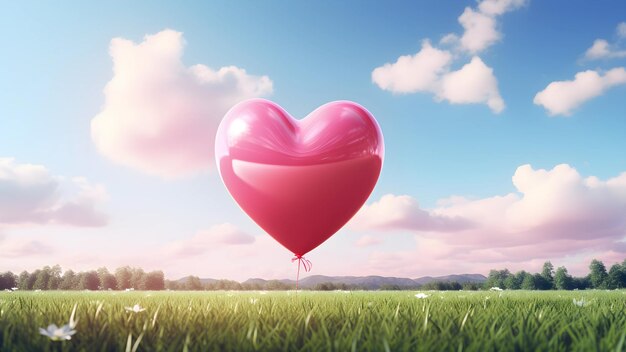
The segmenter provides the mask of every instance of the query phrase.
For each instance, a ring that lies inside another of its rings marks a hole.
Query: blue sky
[[[265,260],[262,251],[273,246],[259,228],[240,211],[221,183],[215,167],[171,180],[116,161],[99,151],[92,138],[90,123],[106,106],[104,87],[113,77],[109,46],[112,38],[124,38],[136,43],[167,28],[182,33],[185,44],[182,62],[185,66],[200,64],[216,69],[233,65],[256,77],[265,75],[272,81],[272,91],[264,95],[300,118],[324,103],[335,100],[353,100],[365,106],[378,120],[385,136],[386,156],[381,178],[367,204],[377,203],[384,195],[407,195],[431,216],[471,216],[440,208],[439,200],[459,195],[473,201],[519,192],[511,179],[520,165],[531,164],[534,171],[566,164],[583,178],[596,175],[601,181],[617,177],[626,170],[626,86],[620,82],[582,103],[568,116],[551,116],[544,107],[533,103],[534,96],[554,81],[572,81],[577,73],[592,69],[600,74],[626,65],[625,55],[589,60],[585,55],[597,38],[606,39],[617,53],[626,48],[626,38],[619,37],[618,25],[626,20],[626,5],[616,1],[528,1],[494,18],[501,38],[477,54],[497,79],[497,89],[506,107],[498,114],[484,104],[451,104],[445,99],[438,102],[430,92],[391,92],[372,81],[372,71],[405,55],[416,55],[426,38],[437,48],[454,53],[449,71],[460,70],[474,55],[438,43],[448,33],[464,34],[458,19],[466,8],[478,9],[476,1],[449,1],[357,2],[238,2],[183,4],[150,2],[68,3],[5,3],[0,14],[0,30],[5,34],[0,41],[0,158],[14,158],[14,165],[31,164],[43,166],[54,177],[60,176],[58,196],[72,201],[73,177],[84,177],[92,185],[102,185],[107,195],[98,198],[97,209],[108,217],[105,225],[85,226],[54,219],[44,222],[0,220],[4,259],[0,254],[0,266],[17,271],[57,263],[78,269],[126,263],[164,269],[169,276],[191,273],[203,276],[242,278],[261,275],[283,277],[292,271],[286,252],[284,263],[268,261],[267,268],[219,269],[208,248],[205,256],[182,260],[166,268],[153,259],[172,243],[177,245],[218,224],[229,223],[258,240],[244,249]],[[433,239],[438,247],[461,252],[424,227],[391,226],[382,219],[379,225],[343,230],[313,252],[318,274],[379,274],[412,276],[477,270],[500,265],[515,267],[534,266],[546,259],[575,268],[595,254],[607,260],[618,258],[615,242],[598,244],[597,251],[574,250],[547,258],[525,257],[513,262],[458,259],[455,263],[441,262],[442,268],[429,271],[404,250],[407,246],[422,249]],[[350,249],[361,237],[376,238],[376,244]],[[336,264],[337,252],[354,259],[344,266]],[[600,202],[618,210],[626,203]],[[618,240],[626,234],[621,227],[611,238]],[[206,270],[192,265],[197,262],[206,263]],[[590,241],[604,236],[590,233]],[[99,254],[74,257],[79,252]],[[285,251],[276,244],[275,253]]]

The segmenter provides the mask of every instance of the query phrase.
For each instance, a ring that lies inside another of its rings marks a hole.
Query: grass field
[[[534,292],[515,291],[493,292],[424,292],[428,297],[416,298],[418,291],[376,292],[264,292],[0,292],[0,351],[280,351],[536,351],[620,351],[626,349],[626,291]],[[52,341],[38,332],[52,323],[62,326],[67,323],[76,303],[76,332],[69,341]],[[145,310],[138,312],[126,310],[136,304]]]

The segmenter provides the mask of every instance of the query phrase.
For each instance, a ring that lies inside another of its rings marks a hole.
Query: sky
[[[222,183],[214,161],[215,128],[229,108],[243,100],[260,97],[274,101],[298,119],[328,102],[347,99],[361,104],[376,117],[385,139],[385,160],[378,183],[364,206],[346,226],[306,256],[313,264],[312,275],[376,275],[409,277],[488,272],[491,268],[538,271],[546,259],[576,275],[584,275],[594,257],[609,265],[626,259],[626,4],[617,1],[449,0],[380,2],[374,1],[263,2],[241,1],[178,4],[152,1],[89,3],[20,2],[3,4],[0,13],[0,161],[0,270],[18,272],[56,264],[76,270],[128,265],[163,271],[170,280],[188,275],[243,280],[253,277],[294,278],[296,269],[289,253],[242,212]]]

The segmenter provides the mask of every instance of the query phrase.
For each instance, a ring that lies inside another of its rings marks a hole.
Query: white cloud
[[[21,258],[33,256],[46,255],[53,253],[54,249],[49,245],[40,241],[32,240],[17,239],[15,240],[8,240],[4,242],[0,248],[0,257],[11,258]]]
[[[29,164],[17,164],[12,158],[0,158],[0,224],[10,225],[23,224],[43,224],[52,223],[76,226],[105,226],[108,220],[106,215],[98,210],[99,204],[106,199],[106,191],[102,185],[93,185],[83,178],[76,178],[64,183],[62,177],[52,175],[44,166]],[[74,197],[64,197],[62,192],[70,188],[77,188]]]
[[[494,263],[524,267],[514,263],[541,263],[548,259],[566,261],[573,257],[594,255],[609,258],[626,255],[626,247],[622,241],[626,234],[626,172],[607,180],[601,180],[596,177],[582,177],[573,167],[562,163],[549,170],[535,169],[528,165],[519,166],[511,179],[517,192],[478,199],[453,197],[441,201],[436,208],[428,210],[420,209],[414,199],[408,196],[383,196],[380,201],[364,207],[367,222],[357,230],[395,231],[411,229],[415,234],[417,248],[395,253],[380,254],[374,257],[376,265],[385,265],[387,259],[395,256],[397,260],[411,262],[413,266],[422,266],[452,268],[471,263],[473,267],[493,268]],[[441,226],[427,226],[432,218],[462,221],[470,226],[459,227]]]
[[[377,245],[382,243],[382,239],[378,237],[369,235],[367,235],[359,238],[355,243],[356,247],[368,247]]]
[[[589,60],[601,59],[616,58],[621,58],[626,57],[626,50],[620,50],[615,48],[611,45],[604,39],[596,39],[593,44],[585,53],[585,58]]]
[[[523,6],[527,3],[527,0],[484,0],[479,3],[478,8],[482,13],[493,16],[498,16],[510,11],[517,9]]]
[[[603,74],[593,70],[589,70],[577,73],[572,81],[556,81],[551,83],[543,90],[536,94],[534,101],[535,105],[540,105],[547,109],[551,116],[560,115],[568,116],[572,114],[574,110],[585,102],[595,97],[602,95],[609,89],[615,86],[621,85],[626,83],[626,70],[622,67],[618,67],[610,70]]]
[[[430,92],[436,89],[441,74],[448,71],[452,56],[450,52],[433,48],[429,41],[424,40],[420,51],[414,55],[407,55],[399,57],[395,63],[388,63],[380,67],[374,69],[372,73],[372,81],[378,85],[381,89],[390,91],[394,93],[403,93]]]
[[[461,48],[473,54],[475,54],[484,50],[495,43],[501,38],[501,34],[496,30],[496,18],[474,10],[468,7],[459,18],[459,23],[464,27],[464,32],[459,41]]]
[[[620,41],[611,44],[607,40],[603,39],[596,39],[592,45],[585,53],[585,59],[590,60],[604,59],[621,58],[626,58],[626,49],[620,48]],[[616,33],[617,37],[621,39],[626,38],[626,22],[622,22],[617,25],[616,29]]]
[[[398,196],[391,194],[383,195],[380,200],[369,205],[365,205],[361,208],[350,222],[349,226],[356,230],[378,230],[401,229],[419,231],[456,231],[471,227],[471,223],[463,218],[457,217],[438,216],[421,209],[417,201],[408,195],[402,195]]]
[[[620,22],[617,27],[616,30],[616,32],[619,38],[626,38],[626,22]]]
[[[272,81],[266,76],[252,76],[240,67],[228,66],[215,70],[203,65],[185,66],[181,60],[183,54],[184,42],[182,33],[171,30],[165,30],[153,35],[147,35],[141,43],[137,44],[122,38],[112,39],[110,46],[110,54],[113,60],[113,77],[104,89],[105,101],[103,109],[91,122],[92,139],[101,153],[116,162],[153,174],[169,177],[185,175],[205,170],[213,165],[214,151],[214,137],[220,120],[230,107],[242,100],[272,94]]]
[[[206,230],[200,231],[195,235],[188,239],[172,243],[167,245],[166,252],[171,254],[175,257],[183,257],[200,255],[212,250],[220,248],[224,246],[239,245],[249,244],[255,242],[255,237],[242,231],[235,226],[229,223],[222,223],[224,224],[215,225]]]
[[[505,106],[504,102],[499,93],[497,79],[493,74],[493,70],[485,64],[479,57],[475,56],[471,61],[460,69],[449,73],[443,76],[439,90],[436,93],[437,98],[446,100],[453,104],[486,103],[494,113],[498,113],[502,112]]]
[[[492,71],[476,54],[486,49],[501,39],[502,35],[497,28],[497,17],[507,12],[517,9],[525,4],[526,0],[484,0],[479,2],[477,8],[466,7],[458,22],[465,28],[461,36],[454,33],[449,33],[443,36],[439,43],[453,48],[457,51],[474,55],[469,63],[465,64],[461,69],[451,72],[449,67],[463,56],[454,55],[451,50],[444,50],[433,47],[428,40],[423,41],[421,50],[414,55],[401,56],[393,63],[388,63],[374,69],[372,73],[372,81],[382,89],[397,93],[407,93],[426,92],[435,94],[437,101],[446,100],[453,104],[485,103],[494,113],[500,113],[505,108],[505,104],[499,93],[497,80]]]
[[[372,73],[372,80],[382,89],[397,93],[429,92],[435,94],[436,100],[446,100],[453,104],[461,104],[484,103],[495,113],[501,113],[505,106],[504,102],[499,93],[497,80],[493,74],[493,70],[485,64],[480,58],[476,56],[459,70],[450,72],[449,66],[452,56],[450,52],[433,48],[428,41],[424,41],[422,48],[418,53],[412,56],[402,56],[394,63],[389,63],[375,69]]]
[[[488,48],[500,40],[502,36],[497,27],[497,18],[507,12],[515,10],[526,4],[526,0],[485,0],[478,3],[477,9],[466,7],[462,15],[457,19],[464,29],[464,31],[460,38],[456,43],[459,49],[470,53],[471,54],[476,54]],[[443,38],[451,39],[452,37],[447,36]]]

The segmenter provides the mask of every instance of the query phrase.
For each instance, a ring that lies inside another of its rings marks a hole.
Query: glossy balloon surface
[[[356,213],[369,196],[379,178],[384,156],[384,145],[381,131],[373,116],[360,105],[347,101],[331,102],[320,107],[301,120],[296,120],[275,103],[261,99],[253,99],[238,104],[227,113],[219,126],[216,138],[216,159],[221,177],[229,192],[242,209],[263,229],[285,247],[296,255],[303,255],[318,246],[335,233]]]

